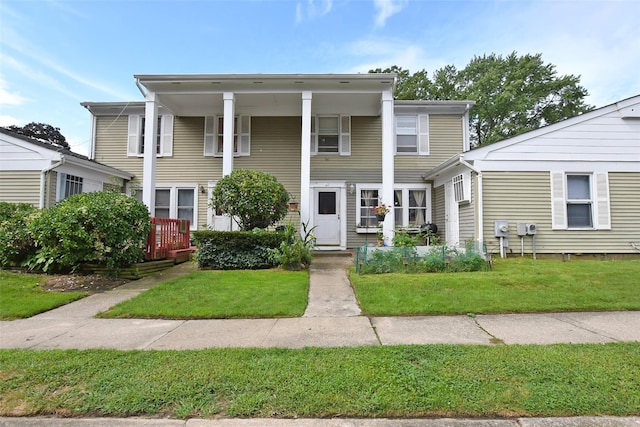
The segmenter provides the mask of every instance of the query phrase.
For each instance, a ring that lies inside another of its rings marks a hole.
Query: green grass
[[[144,351],[78,350],[59,351],[0,350],[0,416],[28,416],[43,415],[78,416],[217,417],[411,417],[450,416],[483,417],[521,416],[640,415],[640,343],[610,344],[531,346],[458,346],[450,345],[338,348],[272,349],[216,349],[192,351]]]
[[[309,280],[307,271],[292,272],[273,269],[274,270],[197,271],[176,279],[164,283],[147,291],[132,299],[121,303],[102,313],[101,317],[188,319],[292,317],[303,315],[307,302]]]
[[[49,292],[41,288],[38,284],[45,280],[48,276],[40,275],[0,271],[0,320],[10,320],[30,317],[39,313],[44,312],[86,296],[86,293],[80,292],[71,292],[67,293]]]
[[[350,276],[363,312],[368,315],[410,315],[433,314],[500,313],[572,311],[640,310],[640,260],[612,261],[580,261],[564,262],[552,260],[509,259],[496,261],[492,271],[467,273],[392,274],[374,275],[358,275],[352,271]]]

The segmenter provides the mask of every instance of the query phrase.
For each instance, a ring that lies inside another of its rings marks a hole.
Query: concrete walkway
[[[363,317],[345,271],[352,263],[351,257],[322,255],[316,258],[310,270],[310,285],[308,306],[303,317],[278,319],[196,320],[97,319],[95,315],[160,283],[188,273],[196,268],[190,263],[181,264],[155,276],[142,279],[108,292],[94,295],[28,319],[0,322],[0,348],[57,349],[77,349],[104,348],[128,350],[133,349],[199,349],[215,347],[284,347],[288,348],[412,344],[437,344],[441,343],[494,345],[500,344],[606,343],[620,341],[640,341],[640,312],[561,313],[506,315],[394,317]],[[120,419],[106,418],[78,419],[44,418],[0,418],[0,427],[62,426],[67,427],[106,426],[229,427],[277,426],[292,427],[386,427],[390,426],[443,427],[505,427],[640,426],[640,417],[601,417],[525,418],[492,420],[462,419],[263,419],[174,420],[133,418]]]
[[[195,320],[97,319],[95,315],[164,281],[186,274],[196,268],[190,263],[181,264],[155,276],[142,279],[108,292],[94,295],[28,319],[0,322],[0,348],[59,349],[77,349],[104,348],[130,350],[135,349],[199,349],[217,347],[284,347],[288,348],[415,344],[479,344],[483,345],[510,344],[599,343],[623,341],[640,341],[640,312],[600,312],[461,316],[363,317],[345,272],[352,261],[351,257],[322,255],[316,258],[310,272],[309,304],[302,318],[259,319]]]

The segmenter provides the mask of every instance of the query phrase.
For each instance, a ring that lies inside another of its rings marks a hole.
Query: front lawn
[[[100,314],[101,317],[186,319],[243,318],[295,317],[303,314],[306,307],[309,282],[307,271],[293,272],[273,269],[271,270],[235,270],[215,271],[211,270],[197,271],[176,279],[161,284],[145,292],[130,300],[123,302]]]
[[[563,262],[556,260],[517,259],[495,260],[492,271],[468,273],[390,274],[374,275],[358,275],[352,270],[350,278],[364,314],[377,316],[400,315],[494,313],[636,310],[640,309],[640,260],[610,261],[581,261]]]
[[[78,350],[59,351],[0,350],[0,416],[57,415],[67,417],[99,416],[120,417],[273,417],[294,418],[357,417],[482,417],[612,415],[623,416],[640,415],[640,342],[609,344],[530,346],[458,346],[452,345],[334,348],[274,349],[215,349],[192,351],[146,351]]]
[[[71,292],[67,293],[51,292],[41,289],[40,284],[49,276],[33,274],[28,274],[4,271],[0,271],[0,320],[10,320],[29,317],[55,308],[86,296],[85,292]]]

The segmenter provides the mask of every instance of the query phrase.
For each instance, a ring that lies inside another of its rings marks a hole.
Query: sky
[[[598,108],[640,93],[640,0],[250,0],[0,0],[0,126],[43,122],[60,128],[75,153],[88,154],[91,118],[80,102],[143,101],[132,75],[136,74],[313,73],[365,73],[374,68],[396,65],[413,72],[425,69],[430,77],[435,70],[450,64],[463,69],[475,55],[541,54],[543,62],[555,65],[558,75],[580,75],[580,84],[588,90],[587,103]]]

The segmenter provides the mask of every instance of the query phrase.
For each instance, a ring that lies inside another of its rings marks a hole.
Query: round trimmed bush
[[[146,205],[133,198],[113,191],[78,194],[65,199],[53,207],[43,211],[41,215],[30,223],[29,228],[38,248],[38,252],[30,262],[30,266],[44,271],[57,270],[73,270],[83,263],[95,263],[118,269],[143,260],[147,236],[151,229],[150,218]]]
[[[288,211],[289,195],[285,188],[273,175],[260,171],[244,169],[237,169],[219,180],[213,192],[210,203],[213,208],[237,218],[240,228],[247,231],[257,228],[264,229],[284,218]]]

